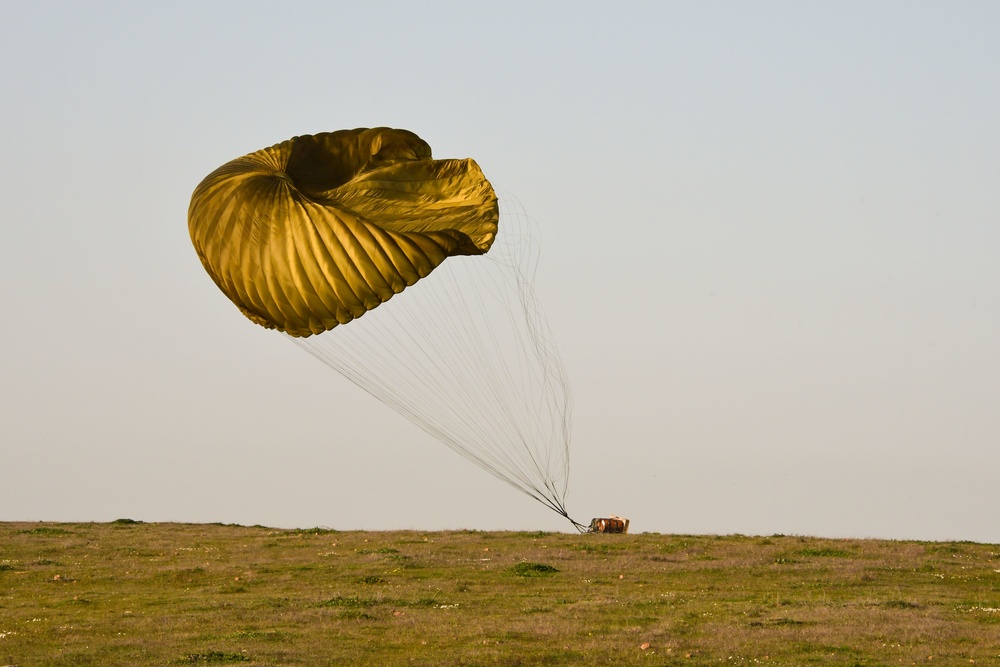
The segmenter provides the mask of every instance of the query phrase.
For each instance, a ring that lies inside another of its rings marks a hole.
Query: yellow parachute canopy
[[[536,258],[529,217],[506,202],[503,211],[492,186],[472,159],[433,160],[428,144],[409,131],[377,127],[301,136],[231,161],[211,173],[194,190],[189,211],[189,232],[200,260],[219,288],[252,322],[287,333],[294,342],[473,463],[570,520],[580,530],[565,508],[569,463],[571,397],[565,372],[531,284]]]
[[[194,190],[189,210],[189,233],[204,267],[221,290],[252,322],[299,337],[317,334],[358,318],[424,277],[449,256],[485,254],[496,237],[499,209],[493,188],[473,159],[433,160],[430,146],[410,131],[386,128],[364,128],[296,137],[229,162],[208,175]]]

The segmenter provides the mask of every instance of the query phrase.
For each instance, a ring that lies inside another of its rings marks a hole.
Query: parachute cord
[[[566,518],[582,533],[586,527],[570,518],[564,506],[569,470],[571,395],[569,383],[554,340],[532,288],[537,258],[532,221],[518,205],[501,200],[502,224],[490,252],[481,257],[451,257],[424,279],[351,323],[311,337],[289,339],[406,418],[464,458]]]
[[[569,520],[572,525],[577,529],[579,533],[583,534],[587,533],[592,532],[589,526],[586,526],[576,521],[570,517],[566,514],[563,514],[564,517]]]
[[[587,533],[592,532],[590,527],[578,522],[569,516],[568,512],[562,504],[557,504],[551,499],[547,497],[541,498],[532,494],[528,494],[534,498],[565,518],[581,533]]]

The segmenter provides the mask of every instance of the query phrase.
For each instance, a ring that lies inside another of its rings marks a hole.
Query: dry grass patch
[[[785,536],[580,535],[556,533],[417,532],[339,532],[326,529],[278,530],[258,526],[149,524],[123,520],[110,524],[0,524],[0,665],[166,665],[242,663],[257,665],[588,665],[827,664],[860,665],[924,664],[932,654],[937,664],[988,664],[1000,660],[1000,551],[996,545],[825,539]]]

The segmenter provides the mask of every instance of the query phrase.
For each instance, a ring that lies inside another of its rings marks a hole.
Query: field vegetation
[[[125,519],[105,524],[0,523],[0,665],[32,666],[245,664],[250,665],[442,665],[470,666],[563,665],[797,665],[1000,664],[1000,546],[974,543],[822,539],[796,536],[575,535],[562,533],[281,530],[258,526],[147,524]]]

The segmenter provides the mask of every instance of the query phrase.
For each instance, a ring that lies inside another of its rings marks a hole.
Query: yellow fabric
[[[495,238],[499,213],[495,191],[473,159],[433,160],[430,146],[410,131],[376,127],[300,136],[229,162],[208,175],[194,190],[189,210],[189,233],[202,264],[225,295],[253,322],[297,336],[317,334],[359,317],[425,276],[449,256],[485,254]]]

